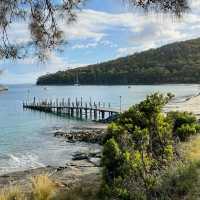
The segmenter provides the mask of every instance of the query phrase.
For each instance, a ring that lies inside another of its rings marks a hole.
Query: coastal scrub
[[[163,185],[168,182],[173,181],[173,176],[166,172],[173,166],[175,166],[173,173],[184,178],[176,179],[177,184],[175,190],[179,191],[181,187],[189,189],[189,183],[195,173],[197,173],[199,165],[193,165],[186,162],[182,162],[181,155],[178,155],[177,144],[180,141],[188,141],[190,137],[196,135],[199,131],[199,125],[194,115],[187,113],[172,112],[166,115],[162,113],[163,108],[171,99],[174,96],[170,94],[164,95],[157,93],[150,95],[142,102],[133,106],[127,111],[120,115],[119,119],[108,127],[108,135],[104,145],[102,162],[103,170],[102,178],[103,178],[100,194],[105,199],[109,199],[111,198],[123,200],[139,200],[166,199],[162,196],[166,191],[162,190]],[[168,193],[169,199],[174,199],[174,194]],[[185,194],[180,194],[175,194],[179,197]],[[189,175],[190,179],[183,179]],[[192,169],[196,169],[195,170],[193,174]]]

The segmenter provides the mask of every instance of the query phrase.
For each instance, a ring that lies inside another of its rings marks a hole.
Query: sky
[[[52,52],[49,56],[49,60],[45,63],[40,63],[37,58],[32,57],[28,57],[24,59],[16,60],[0,60],[0,71],[3,70],[3,75],[0,76],[0,82],[4,84],[12,84],[35,83],[39,76],[48,73],[53,73],[59,70],[63,70],[97,63],[128,55],[145,50],[158,47],[170,43],[200,37],[200,2],[196,0],[190,0],[191,9],[181,20],[173,19],[168,16],[142,13],[140,10],[131,8],[124,4],[122,0],[87,0],[87,3],[81,11],[77,13],[77,21],[70,25],[68,25],[63,21],[60,22],[60,27],[64,30],[65,37],[68,42],[62,49],[62,52]],[[15,41],[18,43],[25,43],[29,41],[30,37],[26,23],[16,22],[9,33],[11,41]]]

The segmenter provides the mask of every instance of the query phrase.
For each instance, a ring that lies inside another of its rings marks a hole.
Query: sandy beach
[[[164,110],[166,112],[173,111],[190,112],[196,115],[197,118],[200,119],[200,94],[196,94],[198,95],[195,95],[191,97],[186,98],[184,101],[178,102],[173,102],[173,101],[171,102],[167,105],[166,106]]]

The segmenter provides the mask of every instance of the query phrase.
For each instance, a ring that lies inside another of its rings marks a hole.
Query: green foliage
[[[110,181],[119,175],[120,175],[120,168],[121,164],[120,159],[121,161],[121,155],[122,153],[119,147],[119,146],[116,141],[115,141],[113,137],[112,139],[108,140],[106,144],[105,145],[104,150],[104,154],[105,154],[108,156],[103,158],[103,162],[107,167],[104,171],[104,175],[106,179],[106,182],[108,182]],[[111,158],[113,159],[110,159]]]
[[[180,141],[186,141],[190,136],[194,135],[200,131],[198,122],[196,118],[192,113],[184,112],[171,112],[167,114],[170,121],[171,120],[173,124],[173,133],[174,137],[176,137],[180,139]]]
[[[186,124],[192,124],[197,123],[197,119],[196,118],[192,113],[184,112],[169,112],[168,114],[168,118],[169,116],[173,121],[174,119],[174,127],[175,131],[178,127],[181,127],[181,125]]]
[[[156,93],[149,96],[142,102],[130,108],[127,112],[123,113],[115,123],[111,124],[108,130],[109,134],[107,141],[104,146],[103,153],[102,164],[104,168],[103,173],[103,184],[102,189],[104,194],[108,196],[114,196],[120,199],[152,199],[154,196],[154,189],[158,181],[158,175],[160,171],[165,169],[173,158],[173,150],[172,125],[170,120],[161,113],[163,106],[173,97],[169,94],[166,96]]]
[[[46,85],[50,84],[55,85],[70,85],[75,83],[77,74],[79,75],[79,80],[80,84],[84,85],[91,84],[99,85],[106,84],[145,84],[168,83],[200,83],[200,50],[199,52],[200,44],[200,39],[189,40],[184,42],[179,42],[167,45],[157,49],[153,49],[125,57],[110,61],[94,65],[64,71],[60,71],[54,74],[49,74],[42,76],[38,79],[37,84]]]
[[[195,126],[186,124],[182,125],[180,126],[182,127],[177,128],[176,133],[182,142],[183,141],[184,141],[191,136],[196,134],[196,130]]]
[[[111,124],[108,129],[108,134],[104,145],[102,162],[103,170],[103,181],[101,189],[102,196],[106,199],[138,200],[167,199],[180,199],[189,197],[193,198],[192,193],[190,186],[199,182],[198,171],[199,163],[191,164],[184,164],[173,166],[176,156],[174,147],[177,136],[182,141],[184,141],[193,135],[197,134],[200,129],[200,126],[196,118],[193,114],[185,112],[171,112],[166,115],[162,114],[162,110],[165,105],[174,96],[168,93],[166,96],[156,93],[149,96],[142,102],[132,107],[127,111],[120,115],[117,121]],[[172,166],[174,167],[172,171]]]

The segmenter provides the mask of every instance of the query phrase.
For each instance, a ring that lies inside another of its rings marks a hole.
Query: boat
[[[74,86],[80,86],[78,74],[77,72],[76,76],[76,80]]]
[[[2,85],[0,85],[0,92],[5,91],[9,90],[8,89],[8,88]]]

